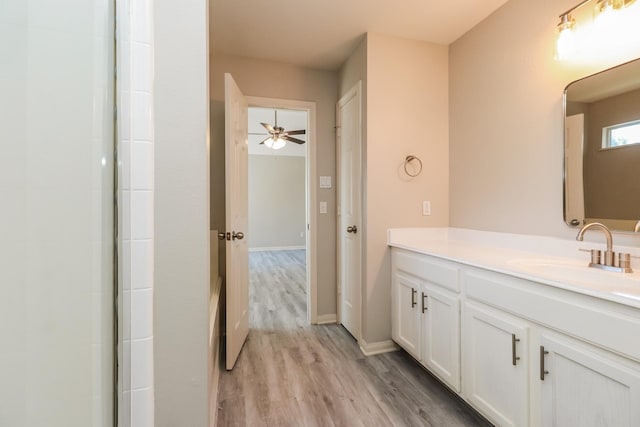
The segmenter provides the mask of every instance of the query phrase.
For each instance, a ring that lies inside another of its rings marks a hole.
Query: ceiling
[[[282,148],[278,150],[274,150],[260,144],[268,135],[267,131],[260,123],[264,122],[273,125],[275,124],[274,116],[275,109],[271,108],[248,107],[248,134],[249,154],[254,155],[291,156],[302,157],[306,157],[306,144],[297,144],[289,142]],[[293,110],[277,109],[278,126],[284,127],[287,130],[307,130],[307,112],[300,110]],[[308,135],[296,135],[293,137],[306,141]]]
[[[272,0],[210,0],[210,43],[212,52],[270,60],[318,69],[337,70],[354,49],[364,33],[371,32],[447,45],[453,42],[505,3],[506,0]]]

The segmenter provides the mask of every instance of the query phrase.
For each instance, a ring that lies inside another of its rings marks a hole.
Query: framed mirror
[[[612,230],[633,232],[636,224],[640,219],[640,58],[571,83],[564,90],[565,135],[564,140],[564,220],[570,227],[579,227],[588,222],[602,222]]]

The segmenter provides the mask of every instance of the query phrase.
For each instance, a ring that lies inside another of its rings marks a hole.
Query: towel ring
[[[420,175],[422,171],[423,167],[423,165],[421,161],[418,157],[411,155],[410,155],[405,158],[404,165],[404,170],[407,175],[411,177],[416,177]],[[408,169],[408,165],[414,160],[418,162],[419,166],[418,170],[414,173],[410,173]]]

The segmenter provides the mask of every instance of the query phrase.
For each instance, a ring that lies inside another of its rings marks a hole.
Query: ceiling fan
[[[277,110],[274,110],[274,125],[262,122],[260,123],[267,131],[269,136],[259,143],[265,145],[269,148],[276,150],[283,148],[286,144],[286,141],[304,145],[305,141],[291,136],[292,135],[302,135],[306,134],[306,130],[298,130],[288,131],[277,125]],[[253,135],[266,135],[263,133],[249,133]]]

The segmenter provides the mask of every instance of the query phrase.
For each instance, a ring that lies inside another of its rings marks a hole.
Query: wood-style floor
[[[464,426],[489,425],[427,373],[403,351],[365,357],[352,337],[343,327],[336,325],[311,326],[306,322],[305,251],[250,252],[250,330],[248,339],[233,371],[223,372],[219,381],[218,426]]]

